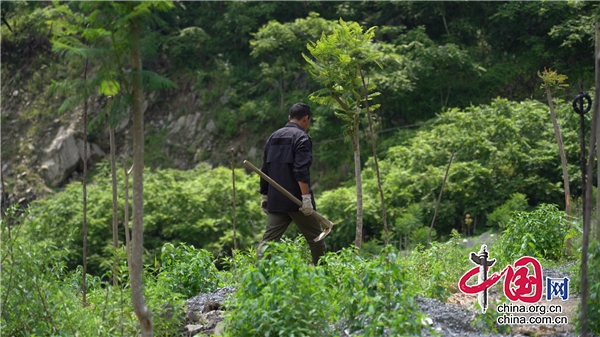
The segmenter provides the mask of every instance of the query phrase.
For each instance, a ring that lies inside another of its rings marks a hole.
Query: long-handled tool
[[[246,160],[244,160],[243,164],[258,174],[272,186],[291,200],[299,206],[302,207],[302,202],[288,191],[276,182],[255,166]],[[323,232],[313,241],[317,242],[321,240],[327,236],[331,232],[333,225],[333,223],[315,211],[310,215],[313,217],[325,228]]]

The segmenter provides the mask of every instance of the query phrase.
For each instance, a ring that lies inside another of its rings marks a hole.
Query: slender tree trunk
[[[115,131],[113,126],[109,124],[110,159],[111,165],[112,196],[112,221],[113,243],[113,253],[114,257],[113,266],[113,284],[115,287],[118,283],[117,279],[118,253],[117,254],[118,246],[118,214],[117,179],[116,175],[115,148]]]
[[[449,172],[450,167],[455,153],[455,151],[452,151],[450,159],[447,168],[441,189],[438,198],[433,218],[429,229],[427,245],[429,248],[431,241],[431,234],[438,211],[441,200],[442,195],[445,185]],[[467,237],[468,235],[468,225],[467,227]]]
[[[354,116],[352,135],[352,143],[354,155],[356,188],[357,194],[357,216],[356,231],[355,244],[359,250],[362,248],[363,217],[362,196],[362,188],[361,167],[360,158],[359,135],[359,111]],[[344,111],[351,113],[349,108],[335,93],[331,93],[332,97],[337,101]]]
[[[580,315],[581,321],[581,337],[587,337],[588,327],[588,250],[591,221],[591,202],[592,198],[591,193],[592,188],[591,183],[592,179],[588,179],[585,198],[584,221],[581,264],[581,311]],[[594,152],[594,147],[596,144],[596,136],[598,119],[600,116],[600,102],[597,100],[600,99],[600,35],[600,23],[596,23],[596,39],[595,58],[596,76],[595,81],[596,87],[590,139],[590,146],[588,160],[587,171],[588,177],[592,177],[593,172]]]
[[[354,156],[355,168],[356,191],[357,195],[357,216],[356,231],[355,244],[360,251],[362,249],[363,231],[363,213],[362,190],[361,163],[360,160],[359,132],[359,122],[358,115],[355,115],[355,119],[354,123],[355,125],[353,137]]]
[[[82,301],[85,306],[87,303],[87,288],[86,284],[87,266],[87,238],[88,234],[87,221],[87,161],[88,157],[87,150],[88,145],[87,138],[87,124],[88,104],[88,100],[84,99],[83,120],[83,129],[84,147],[83,170],[83,179],[82,183],[83,191],[83,248],[82,246],[83,254],[82,292]],[[84,82],[86,81],[87,75],[87,71],[89,63],[88,59],[86,59],[84,70]]]
[[[382,216],[385,235],[385,245],[388,245],[388,234],[387,218],[386,214],[384,193],[383,191],[380,172],[378,162],[375,139],[373,130],[372,123],[371,115],[368,100],[368,89],[364,78],[364,74],[359,64],[359,69],[364,90],[365,100],[365,104],[367,112],[367,115],[371,140],[377,179],[382,209]]]
[[[600,23],[596,23],[595,38],[595,87],[594,110],[594,114],[600,117],[600,112],[598,111],[600,108],[600,43]],[[597,178],[598,184],[597,194],[598,193],[597,199],[596,218],[597,216],[596,229],[596,240],[600,243],[600,146],[596,147],[598,162],[598,171],[599,173]],[[596,133],[596,139],[600,141],[600,128],[597,128]]]
[[[123,161],[123,167],[125,175],[124,196],[124,221],[125,239],[126,254],[127,256],[128,268],[130,271],[131,263],[131,246],[130,241],[129,218],[129,177],[133,167],[128,171],[127,169],[125,161]]]
[[[559,152],[561,159],[561,164],[563,176],[563,180],[565,195],[565,211],[569,217],[571,213],[570,192],[569,179],[567,168],[567,161],[562,138],[557,121],[551,94],[550,89],[548,85],[546,85],[546,93],[551,115],[551,119],[553,124],[556,138],[558,144]]]
[[[284,83],[283,82],[283,78],[280,78],[279,84],[280,88],[280,108],[283,112],[284,108],[284,91],[283,87]]]
[[[131,282],[132,300],[135,313],[140,323],[142,335],[144,337],[153,337],[152,315],[145,301],[143,291],[143,280],[142,276],[143,268],[143,180],[144,158],[144,136],[143,123],[144,119],[142,107],[142,92],[140,43],[141,28],[138,19],[134,19],[130,21],[131,35],[131,60],[132,70],[135,72],[133,76],[132,102],[133,124],[133,163],[134,167],[133,172],[133,208],[132,241],[131,272],[130,278]]]
[[[2,163],[0,160],[0,178],[1,198],[1,210],[2,220],[3,218],[6,222],[7,219],[5,219],[6,211],[8,208],[8,200],[4,182],[3,177]],[[9,228],[8,223],[7,224],[7,228]]]
[[[236,249],[237,251],[236,229],[236,197],[235,178],[234,157],[234,150],[232,147],[231,152],[232,158],[231,163],[232,175],[233,203],[233,233],[234,249],[234,253]]]
[[[445,15],[445,11],[444,4],[442,1],[441,6],[440,13],[442,17],[444,26],[447,34],[449,36],[451,35],[448,27]]]

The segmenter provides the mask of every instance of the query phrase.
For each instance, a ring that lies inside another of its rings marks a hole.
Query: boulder
[[[196,136],[198,123],[201,116],[200,112],[199,113],[191,114],[180,116],[177,121],[171,123],[169,127],[169,136],[176,136],[180,138],[180,141],[188,140],[186,141],[193,140]]]
[[[65,129],[64,125],[60,127],[56,136],[48,148],[45,149],[41,166],[40,167],[40,174],[48,186],[57,187],[61,185],[81,163],[84,156],[84,140],[76,138],[73,124],[69,127]],[[97,145],[88,143],[87,155],[88,159],[93,159],[100,158],[105,155]]]

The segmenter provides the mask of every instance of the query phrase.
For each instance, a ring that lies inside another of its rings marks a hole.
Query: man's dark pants
[[[318,221],[313,216],[306,216],[301,212],[294,212],[282,213],[268,212],[267,227],[262,240],[258,247],[259,259],[261,256],[262,247],[269,241],[279,241],[292,221],[296,224],[309,244],[310,249],[313,261],[313,264],[317,265],[320,257],[324,255],[326,251],[325,243],[322,240],[318,242],[314,242],[314,239],[321,234],[322,230]]]

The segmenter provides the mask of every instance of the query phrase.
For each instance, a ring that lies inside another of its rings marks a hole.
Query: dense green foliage
[[[416,295],[445,298],[456,284],[466,253],[461,252],[455,241],[443,245],[435,244],[431,250],[414,252],[406,258],[391,246],[375,256],[360,256],[355,248],[346,248],[335,254],[328,254],[324,259],[323,264],[316,267],[308,265],[310,260],[302,241],[298,240],[270,246],[266,253],[267,258],[248,268],[237,293],[230,303],[230,309],[227,314],[227,333],[233,336],[268,335],[338,336],[340,330],[361,331],[361,336],[381,336],[385,327],[394,335],[419,335],[421,330],[428,328],[423,316],[418,311],[414,299]]]
[[[231,172],[224,168],[209,169],[205,164],[186,172],[167,169],[147,170],[145,177],[145,240],[147,269],[145,287],[159,335],[176,334],[186,297],[226,284],[240,289],[232,303],[231,333],[296,331],[310,335],[318,325],[324,333],[334,333],[330,324],[344,321],[374,336],[383,329],[379,322],[399,333],[414,333],[423,326],[416,313],[409,313],[414,295],[443,298],[454,290],[467,256],[454,239],[424,249],[420,245],[429,229],[450,153],[456,152],[434,229],[443,241],[464,225],[465,214],[471,214],[478,229],[507,225],[504,239],[507,257],[525,253],[548,259],[560,259],[566,232],[561,211],[563,198],[560,164],[547,106],[538,102],[543,96],[537,73],[546,67],[568,75],[570,92],[557,94],[567,101],[579,89],[589,90],[593,75],[593,25],[600,17],[600,4],[576,2],[177,2],[173,11],[159,14],[143,34],[143,68],[176,80],[180,88],[161,91],[151,100],[150,111],[172,112],[176,117],[201,111],[203,118],[215,120],[215,144],[228,146],[233,138],[252,145],[263,144],[267,135],[286,120],[288,105],[303,100],[320,87],[310,77],[302,53],[324,33],[330,33],[340,18],[365,30],[377,26],[374,41],[385,58],[381,68],[368,76],[382,94],[376,98],[378,129],[383,132],[377,136],[383,156],[381,168],[394,246],[412,249],[399,253],[389,246],[380,256],[381,220],[375,175],[369,158],[363,156],[365,239],[371,239],[361,257],[349,246],[355,234],[356,192],[349,180],[352,158],[349,147],[340,144],[342,123],[329,106],[314,107],[316,119],[310,130],[316,148],[313,171],[318,210],[336,224],[326,243],[335,254],[327,255],[327,268],[310,266],[304,242],[273,247],[271,259],[256,262],[253,248],[264,228],[264,217],[259,208],[256,176],[236,174],[238,245],[248,251],[232,256]],[[73,183],[47,199],[35,201],[23,219],[11,220],[11,236],[6,221],[2,222],[1,330],[9,335],[137,335],[128,288],[115,288],[101,275],[111,267],[111,199],[108,164],[101,163],[88,189],[89,215],[89,306],[80,305],[81,247],[81,184]],[[14,127],[37,142],[66,98],[50,91],[50,82],[80,78],[85,64],[80,58],[65,63],[51,52],[53,5],[47,2],[2,2],[2,15],[10,25],[2,24],[2,111],[19,111],[20,117],[2,114],[2,132]],[[572,196],[580,195],[578,116],[571,111],[569,103],[558,99],[556,107],[568,159]],[[173,167],[165,149],[195,153],[198,142],[177,149],[164,141],[167,130],[149,127],[147,160],[153,167]],[[21,137],[2,138],[2,155],[8,158],[25,157],[37,161],[36,147],[27,147]],[[599,322],[599,282],[590,282],[590,323]],[[214,163],[228,163],[229,153],[215,149],[199,157]],[[590,250],[590,277],[598,281],[598,246]],[[172,108],[173,97],[190,94],[192,103]],[[80,2],[65,4],[76,15],[84,14]],[[287,328],[285,318],[298,315],[306,318]],[[558,205],[517,213],[545,203]],[[424,126],[417,130],[403,130],[415,122]],[[121,282],[127,279],[127,268],[121,265]],[[98,129],[90,136],[91,140],[103,137]],[[13,87],[20,89],[20,96],[12,98]],[[272,321],[256,319],[266,316],[279,318]]]
[[[600,334],[600,242],[591,242],[588,257],[588,267],[589,265],[588,278],[593,281],[588,283],[588,321],[589,331],[597,335]],[[578,321],[578,325],[580,325],[581,321]]]
[[[221,286],[233,286],[239,290],[229,299],[225,330],[227,336],[281,334],[333,336],[342,328],[358,332],[360,336],[379,336],[385,327],[399,335],[419,335],[422,329],[429,329],[425,316],[416,310],[414,297],[423,296],[444,299],[456,290],[457,281],[469,267],[468,258],[471,249],[461,244],[462,238],[455,232],[447,243],[433,243],[429,250],[421,246],[411,251],[399,252],[393,247],[367,253],[367,244],[360,255],[353,246],[325,256],[322,264],[315,267],[310,264],[310,254],[302,237],[269,246],[262,261],[256,261],[256,252],[252,249],[241,251],[225,259],[225,269],[217,271],[212,254],[188,245],[165,244],[153,266],[145,266],[145,291],[158,335],[165,336],[179,335],[184,318],[185,299],[200,292],[207,292]],[[49,237],[42,241],[30,234],[34,223],[24,220],[30,214],[26,212],[22,217],[11,216],[11,234],[7,235],[6,221],[2,223],[3,286],[0,291],[3,308],[0,324],[2,332],[13,335],[68,335],[95,336],[101,335],[128,336],[139,333],[132,311],[129,287],[113,287],[108,272],[105,277],[88,277],[89,306],[81,306],[81,268],[70,270],[65,268],[66,255],[60,238]],[[494,317],[489,309],[490,315],[476,315],[477,328],[491,328],[495,332]],[[597,284],[591,284],[590,320],[597,314]],[[597,247],[590,250],[590,270],[597,274],[598,260]],[[119,272],[122,281],[129,277],[124,262]],[[528,227],[522,233],[527,235],[535,227]],[[540,258],[545,259],[544,251],[539,249]]]
[[[216,268],[213,262],[211,254],[205,250],[198,250],[191,246],[181,244],[176,247],[172,244],[168,243],[162,247],[160,257],[160,274],[157,281],[162,282],[163,289],[173,293],[178,293],[184,295],[186,299],[192,297],[202,292],[210,292],[215,290],[220,284]]]
[[[561,203],[562,199],[560,162],[547,107],[540,103],[531,101],[517,103],[499,99],[488,106],[471,107],[463,110],[453,109],[439,115],[438,119],[408,137],[398,134],[403,140],[388,149],[380,164],[393,245],[412,248],[417,243],[425,244],[450,152],[455,149],[456,153],[434,228],[434,237],[447,238],[452,229],[462,230],[465,214],[469,213],[477,222],[477,230],[487,229],[486,223],[496,229],[513,210],[524,210],[526,198],[532,206],[542,203]],[[164,170],[147,170],[145,177],[145,244],[148,263],[165,242],[184,243],[208,250],[217,256],[228,255],[233,246],[231,170],[222,167],[211,169],[204,164],[190,171]],[[81,263],[81,230],[80,183],[74,183],[53,197],[36,202],[29,220],[35,224],[35,236],[63,238],[70,257],[68,264],[71,269]],[[110,248],[111,198],[109,168],[105,162],[97,168],[93,184],[89,187],[90,271],[96,273],[109,267],[102,262],[111,258]],[[317,194],[317,209],[336,225],[326,241],[329,249],[335,251],[349,246],[354,240],[356,217],[356,195],[354,186],[350,185]],[[264,230],[264,216],[260,211],[257,199],[258,175],[251,176],[238,169],[236,177],[238,243],[242,249],[253,246]],[[381,212],[374,170],[368,165],[364,172],[364,197],[365,239],[381,240]],[[567,104],[557,101],[557,112],[570,162],[575,163],[578,157],[577,134],[577,117]],[[573,190],[580,188],[577,164],[571,164],[569,168]],[[120,223],[122,218],[123,200],[120,196]],[[121,192],[124,175],[120,172],[119,183]],[[502,213],[502,221],[497,218]]]
[[[515,193],[511,195],[510,199],[500,206],[495,209],[488,217],[488,225],[497,226],[501,228],[505,228],[508,223],[511,219],[514,212],[527,210],[528,204],[527,197],[523,194],[519,193]]]
[[[48,237],[41,239],[31,234],[36,224],[24,219],[32,214],[27,212],[17,217],[15,207],[9,213],[8,218],[11,224],[10,235],[7,231],[6,221],[2,221],[2,287],[0,287],[0,298],[3,304],[0,326],[3,335],[18,336],[77,336],[99,336],[103,335],[120,336],[130,336],[139,334],[139,327],[133,311],[130,289],[123,286],[113,287],[109,277],[87,275],[88,305],[81,304],[81,279],[82,267],[72,271],[66,268],[67,256],[64,243],[59,237]],[[158,269],[147,268],[145,276],[145,288],[149,306],[154,314],[154,320],[157,334],[163,336],[178,336],[184,309],[184,299],[188,296],[187,292],[178,293],[179,288],[167,287],[180,281],[182,276],[174,271],[181,270],[208,253],[204,251],[196,251],[194,256],[178,254],[175,261],[164,261],[170,268]],[[203,278],[205,274],[198,268],[194,268],[193,276],[207,282],[219,282]],[[120,269],[119,276],[120,282],[128,279],[127,267],[123,264]],[[121,255],[121,261],[125,260]]]
[[[588,251],[588,278],[592,281],[588,281],[588,327],[589,331],[597,335],[600,334],[600,323],[598,319],[600,318],[600,301],[597,300],[600,298],[600,282],[596,281],[600,279],[600,243],[590,240],[590,245]],[[581,292],[581,260],[578,260],[570,266],[570,271],[573,276],[571,280],[572,288],[571,286],[572,291],[576,293]],[[581,317],[579,315],[575,321],[578,332],[581,328]],[[581,310],[581,304],[578,307],[578,314]],[[579,232],[581,234],[581,228]]]
[[[569,94],[579,91],[579,82],[588,91],[593,79],[593,24],[600,14],[598,4],[591,2],[448,2],[389,2],[373,3],[363,2],[178,2],[170,12],[160,13],[143,34],[143,68],[176,80],[180,88],[166,90],[156,95],[151,108],[157,111],[171,111],[173,94],[183,92],[193,94],[193,104],[180,105],[173,113],[180,116],[202,110],[204,116],[215,121],[219,140],[242,138],[253,144],[262,144],[270,131],[285,121],[287,107],[297,101],[307,101],[308,95],[318,89],[318,85],[309,77],[303,57],[308,43],[317,41],[323,32],[329,33],[337,20],[360,23],[364,30],[377,26],[374,38],[386,57],[381,70],[368,76],[382,94],[374,103],[381,104],[378,114],[380,130],[400,127],[432,118],[443,109],[488,103],[497,96],[517,101],[527,98],[542,98],[537,72],[546,67],[567,75],[571,84]],[[3,15],[12,28],[2,25],[2,83],[13,81],[31,93],[45,93],[51,80],[80,79],[85,62],[73,59],[64,68],[50,48],[52,4],[41,2],[16,2],[4,4]],[[347,178],[344,167],[352,164],[351,149],[332,142],[322,143],[315,161],[315,175],[323,188],[335,187]],[[335,118],[332,109],[320,108],[315,110],[319,118],[310,131],[316,144],[341,138],[340,129],[342,122]],[[28,107],[37,122],[52,120],[43,116],[45,112],[57,110],[65,97],[53,97],[47,93]],[[203,154],[203,158],[223,165],[229,157],[219,151]],[[68,4],[70,10],[79,16],[95,5]],[[170,144],[150,151],[175,153],[180,150]],[[165,160],[152,162],[156,166],[168,167],[174,165]],[[380,134],[381,140],[388,139],[391,133]],[[157,159],[159,153],[146,153]]]
[[[145,186],[144,246],[147,251],[146,262],[152,261],[154,256],[160,254],[160,249],[166,241],[175,244],[181,242],[203,248],[217,255],[229,252],[233,247],[232,208],[232,192],[231,171],[224,168],[211,169],[205,165],[200,165],[196,169],[188,171],[165,170],[147,171],[145,175]],[[82,224],[81,189],[80,183],[73,183],[54,197],[35,202],[26,221],[31,224],[27,230],[36,237],[60,240],[69,257],[68,262],[69,267],[73,268],[81,263]],[[96,274],[111,267],[106,262],[112,259],[111,246],[112,196],[108,163],[103,163],[94,177],[95,183],[88,186],[89,266],[88,272]],[[258,176],[250,176],[242,173],[236,175],[237,219],[237,240],[239,247],[247,247],[257,242],[257,236],[261,234],[265,219],[256,200],[258,181]],[[119,222],[120,240],[124,243],[123,220],[124,199],[119,197]],[[120,171],[119,182],[121,187],[124,181],[124,173]]]
[[[388,216],[391,222],[396,224],[396,235],[411,233],[431,224],[439,192],[451,152],[456,151],[434,227],[440,235],[447,236],[453,228],[461,231],[466,213],[476,220],[478,229],[484,229],[488,216],[512,197],[514,193],[522,193],[533,206],[542,203],[562,203],[560,160],[547,106],[534,101],[526,101],[518,103],[497,98],[489,105],[450,110],[440,114],[438,118],[394,146],[390,146],[380,163]],[[327,241],[335,249],[347,246],[351,241],[349,233],[354,227],[355,197],[352,186],[325,191],[317,201],[322,213],[338,225]],[[577,167],[578,149],[578,116],[571,111],[568,104],[557,102],[557,113],[569,161],[569,175],[573,192],[581,188],[579,171]],[[368,162],[363,176],[365,231],[368,238],[380,239],[381,228],[380,207],[374,170]],[[489,225],[496,225],[495,218]]]
[[[52,27],[52,50],[62,56],[61,60],[71,63],[82,62],[98,64],[93,71],[86,75],[86,79],[81,78],[57,80],[52,80],[52,92],[66,97],[57,111],[61,113],[75,109],[97,93],[103,98],[109,97],[109,102],[94,118],[89,124],[90,128],[97,128],[105,119],[111,127],[115,127],[123,118],[128,117],[128,110],[132,104],[135,71],[124,71],[125,67],[130,67],[129,53],[132,49],[126,17],[147,16],[146,22],[153,22],[152,11],[168,12],[174,6],[172,2],[160,1],[153,2],[147,1],[134,5],[115,2],[106,3],[78,2],[73,11],[67,4],[54,3],[54,8],[49,10],[52,19],[45,22]],[[143,70],[140,74],[143,78],[141,86],[148,91],[152,90],[178,87],[172,82],[156,73]],[[97,17],[104,17],[99,21]],[[106,22],[111,22],[107,27]]]

